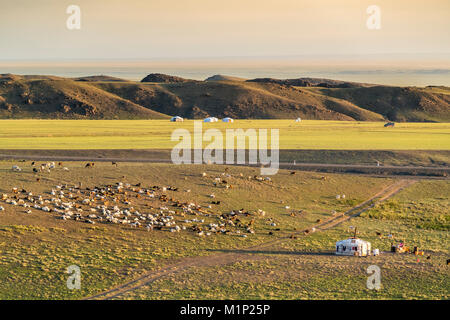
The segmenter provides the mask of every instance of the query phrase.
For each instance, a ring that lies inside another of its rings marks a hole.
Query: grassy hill
[[[393,121],[444,122],[450,120],[450,89],[445,87],[431,87],[421,88],[378,86],[333,80],[306,78],[282,80],[272,79],[257,79],[245,81],[226,76],[213,77],[207,81],[196,81],[160,74],[151,74],[139,82],[134,82],[107,76],[93,76],[71,79],[49,76],[21,76],[8,74],[0,76],[0,118],[45,118],[68,119],[151,119],[164,118],[170,115],[178,115],[188,118],[197,119],[209,116],[223,117],[227,116],[242,119],[290,119],[299,117],[303,119],[320,120]]]
[[[96,83],[95,86],[158,112],[190,118],[202,118],[208,116],[243,118],[250,119],[284,119],[298,117],[310,119],[374,121],[383,120],[383,117],[373,112],[363,109],[344,100],[313,93],[296,88],[270,83],[254,83],[238,81],[210,81],[206,82],[193,82],[162,84],[143,84],[129,83],[125,84],[107,83]]]
[[[205,81],[246,81],[246,79],[238,77],[224,75],[218,74],[207,78]]]
[[[29,79],[17,76],[11,80],[2,81],[0,77],[0,118],[34,118],[67,119],[159,119],[166,118],[167,116],[136,104],[84,82],[77,82],[66,79],[61,80],[45,79]]]

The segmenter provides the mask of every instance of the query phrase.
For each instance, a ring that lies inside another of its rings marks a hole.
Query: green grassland
[[[203,130],[211,128],[220,129],[223,133],[225,129],[279,129],[280,149],[316,149],[339,150],[450,150],[450,123],[397,123],[395,128],[384,128],[382,122],[329,121],[311,120],[306,120],[296,124],[293,120],[237,120],[232,124],[220,123],[203,123]],[[167,120],[0,120],[0,149],[64,149],[68,150],[91,149],[171,149],[178,143],[171,141],[172,132],[176,129],[181,128],[193,132],[193,121],[186,121],[182,123],[172,123]]]
[[[143,186],[170,185],[179,187],[179,191],[168,191],[168,196],[184,201],[193,201],[204,206],[211,203],[209,196],[213,191],[222,204],[212,207],[213,217],[206,219],[205,224],[214,221],[214,215],[243,208],[251,211],[261,209],[266,211],[265,218],[256,218],[255,233],[245,238],[229,235],[213,235],[209,237],[200,237],[189,231],[174,233],[166,231],[147,231],[142,228],[134,229],[125,226],[100,223],[93,225],[78,221],[57,219],[54,214],[32,209],[32,214],[25,213],[25,208],[13,206],[0,202],[6,211],[0,211],[0,299],[76,299],[91,295],[132,279],[147,271],[158,269],[183,257],[201,256],[213,254],[220,250],[240,249],[285,236],[314,224],[317,219],[324,219],[331,216],[333,209],[341,212],[366,199],[393,181],[388,178],[369,178],[357,176],[326,174],[326,180],[322,179],[322,174],[303,172],[293,175],[283,170],[270,181],[262,181],[247,178],[259,173],[259,169],[229,167],[229,181],[234,187],[228,190],[212,186],[213,178],[224,172],[224,167],[211,165],[193,166],[177,166],[162,164],[135,164],[121,163],[117,169],[109,164],[96,163],[95,168],[87,169],[80,163],[63,163],[70,171],[59,169],[42,175],[39,184],[31,171],[30,163],[22,163],[23,172],[13,173],[10,169],[13,162],[0,162],[0,193],[11,193],[12,187],[25,188],[29,193],[46,195],[52,186],[66,182],[77,183],[81,180],[86,188],[120,181],[132,183],[142,182]],[[78,291],[71,291],[66,288],[66,268],[74,263],[82,268],[82,288]],[[340,192],[347,194],[347,201],[337,201],[334,195]],[[303,210],[301,215],[291,216],[286,204],[294,210]],[[136,201],[133,206],[145,212],[144,202]],[[275,229],[267,221],[270,217],[278,225]],[[205,172],[209,175],[203,178],[201,172]],[[177,215],[176,220],[186,218]],[[268,235],[271,230],[275,235]],[[251,217],[241,219],[248,221]]]
[[[449,254],[450,240],[448,236],[450,204],[448,197],[450,185],[447,181],[421,181],[396,195],[388,204],[390,214],[385,214],[386,204],[380,204],[362,215],[325,232],[314,233],[311,236],[285,242],[276,248],[249,253],[247,259],[226,266],[198,268],[187,274],[174,275],[157,281],[148,286],[126,294],[125,299],[335,299],[450,299],[450,268],[445,264]],[[376,257],[340,257],[327,253],[332,252],[335,242],[352,235],[352,226],[358,229],[358,236],[371,242],[373,248],[378,248],[383,251],[390,251],[391,240],[386,235],[393,234],[394,242],[403,241],[411,247],[416,246],[425,251],[425,256],[384,253]],[[367,289],[366,284],[368,275],[366,271],[369,265],[378,265],[381,270],[381,287],[379,291]],[[377,236],[377,232],[382,233],[381,237]]]

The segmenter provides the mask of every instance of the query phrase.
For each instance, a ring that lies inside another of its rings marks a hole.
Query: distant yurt
[[[357,238],[352,237],[347,239],[336,242],[336,255],[359,256],[366,256],[370,255],[371,251],[371,243]]]
[[[207,117],[209,118],[205,118],[203,122],[216,122],[219,120],[215,117]]]
[[[183,118],[179,116],[174,116],[176,117],[173,117],[169,120],[172,122],[183,122],[184,120]]]
[[[300,117],[296,119],[295,122],[301,122],[301,118]]]
[[[222,119],[223,122],[232,123],[234,122],[234,119],[230,118],[231,117],[227,117]]]

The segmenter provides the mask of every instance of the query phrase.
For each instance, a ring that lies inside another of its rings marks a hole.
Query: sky
[[[384,61],[418,66],[442,68],[450,65],[450,0],[230,0],[225,1],[211,0],[0,0],[0,61],[18,60],[29,61],[89,60],[240,59],[277,59],[282,62],[302,58],[312,62],[324,60],[349,62],[356,57],[363,61]],[[69,5],[78,5],[81,10],[81,30],[70,30],[65,26],[69,15],[65,12]],[[366,23],[369,16],[366,10],[369,5],[377,5],[381,11],[381,30],[369,30]]]

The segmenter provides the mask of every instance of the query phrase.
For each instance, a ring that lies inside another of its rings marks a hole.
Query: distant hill
[[[245,81],[231,77],[218,75],[207,81],[197,81],[159,74],[152,74],[146,77],[148,82],[135,82],[107,76],[93,76],[71,79],[49,76],[23,76],[7,74],[0,76],[0,118],[50,118],[73,119],[159,119],[174,115],[197,119],[209,116],[249,119],[283,119],[290,118],[368,121],[450,121],[450,88],[439,86],[422,88],[381,86],[325,79],[303,78],[287,80],[268,79],[257,79]]]
[[[20,77],[13,80],[0,81],[0,118],[7,118],[82,119],[155,119],[166,118],[167,116],[141,106],[110,93],[99,89],[86,83],[69,80],[25,80],[27,77]]]
[[[141,82],[160,83],[181,83],[191,81],[194,81],[175,76],[173,76],[157,73],[153,73],[146,76],[146,77],[141,80]]]
[[[5,74],[0,74],[0,82],[4,83],[9,81],[30,80],[63,80],[66,78],[56,76],[48,75],[25,75]]]
[[[205,81],[246,81],[246,79],[237,77],[222,75],[215,75],[207,78]]]
[[[350,88],[361,87],[374,86],[369,84],[360,83],[344,81],[327,79],[315,78],[308,78],[286,79],[283,80],[271,78],[258,78],[256,79],[247,80],[248,82],[269,83],[274,83],[282,85],[290,86],[309,87],[315,87],[338,88]]]
[[[308,119],[351,120],[383,120],[382,116],[367,110],[358,107],[344,100],[328,97],[289,87],[272,84],[266,84],[243,82],[213,82],[192,82],[173,84],[135,84],[131,83],[123,84],[101,83],[95,84],[100,88],[126,99],[156,111],[172,115],[176,114],[189,118],[201,118],[209,116],[243,118],[281,119],[285,118],[302,117]]]
[[[128,82],[128,80],[123,79],[109,76],[103,75],[97,75],[93,76],[89,76],[73,78],[74,81],[94,82],[102,81],[105,82]]]
[[[343,89],[328,89],[320,90],[323,94],[345,100],[371,111],[382,115],[387,119],[400,122],[408,121],[417,122],[445,122],[450,121],[450,88],[440,87],[429,87],[425,88],[405,87],[372,86],[374,87]]]

